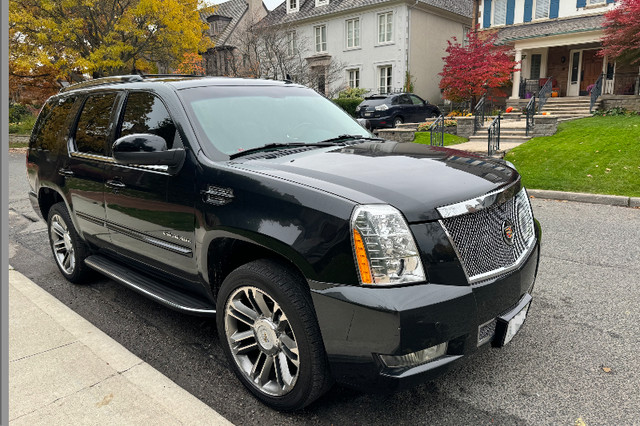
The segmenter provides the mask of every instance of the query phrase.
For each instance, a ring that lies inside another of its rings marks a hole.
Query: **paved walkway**
[[[123,347],[10,266],[9,277],[9,420],[11,425],[97,425],[102,424],[127,425],[231,425],[226,419]]]

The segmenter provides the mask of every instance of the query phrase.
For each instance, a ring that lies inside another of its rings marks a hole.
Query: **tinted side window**
[[[174,138],[176,133],[176,127],[171,119],[167,110],[161,100],[157,97],[149,93],[141,92],[134,92],[129,95],[127,99],[123,120],[120,133],[121,137],[136,133],[151,133],[162,137],[166,140],[168,149],[172,147]]]
[[[115,93],[108,94],[92,95],[86,101],[79,119],[75,139],[76,143],[76,147],[79,152],[100,155],[106,155],[105,150],[106,141],[109,135],[111,114],[116,97]]]
[[[399,103],[403,105],[408,105],[412,104],[412,102],[409,96],[407,95],[400,95],[399,98]]]
[[[416,105],[423,105],[423,103],[422,99],[414,95],[409,95],[413,104]]]
[[[67,119],[75,101],[75,97],[68,97],[66,98],[50,101],[43,107],[33,131],[32,139],[34,148],[58,152],[67,147],[63,138],[68,134]]]

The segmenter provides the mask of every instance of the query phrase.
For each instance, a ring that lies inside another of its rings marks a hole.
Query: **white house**
[[[558,96],[587,96],[601,76],[602,94],[629,95],[638,95],[639,66],[624,66],[597,54],[602,46],[600,40],[603,34],[604,13],[618,5],[614,0],[477,0],[477,10],[478,22],[483,29],[495,29],[499,31],[499,42],[514,45],[515,59],[522,62],[521,71],[515,73],[511,99],[527,97],[551,77],[554,91]]]
[[[436,104],[441,99],[438,73],[442,71],[447,41],[455,37],[461,41],[471,26],[472,1],[420,0],[286,0],[282,4],[269,13],[265,19],[270,24],[289,28],[293,40],[308,40],[304,44],[297,42],[296,47],[305,50],[303,54],[309,65],[319,71],[316,89],[325,93],[348,87],[366,88],[373,93],[385,93],[402,90],[409,74],[415,93]],[[340,76],[332,81],[327,81],[322,70],[326,70],[330,63],[341,64]]]

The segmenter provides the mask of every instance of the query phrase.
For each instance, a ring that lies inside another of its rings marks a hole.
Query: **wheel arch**
[[[211,238],[203,252],[203,272],[208,283],[214,300],[217,299],[218,292],[224,280],[232,271],[245,264],[258,259],[268,259],[283,265],[302,280],[307,282],[307,278],[315,278],[315,273],[311,265],[298,253],[278,241],[269,238],[269,246],[265,245],[266,241],[258,242],[246,237],[225,233]],[[260,239],[266,239],[263,234]]]

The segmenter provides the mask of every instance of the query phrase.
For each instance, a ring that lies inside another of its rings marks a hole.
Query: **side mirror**
[[[115,141],[113,145],[113,157],[118,163],[125,164],[150,165],[164,165],[174,167],[181,165],[185,157],[185,151],[181,148],[167,150],[167,145],[165,139],[157,135],[151,134],[132,134],[120,138]]]

